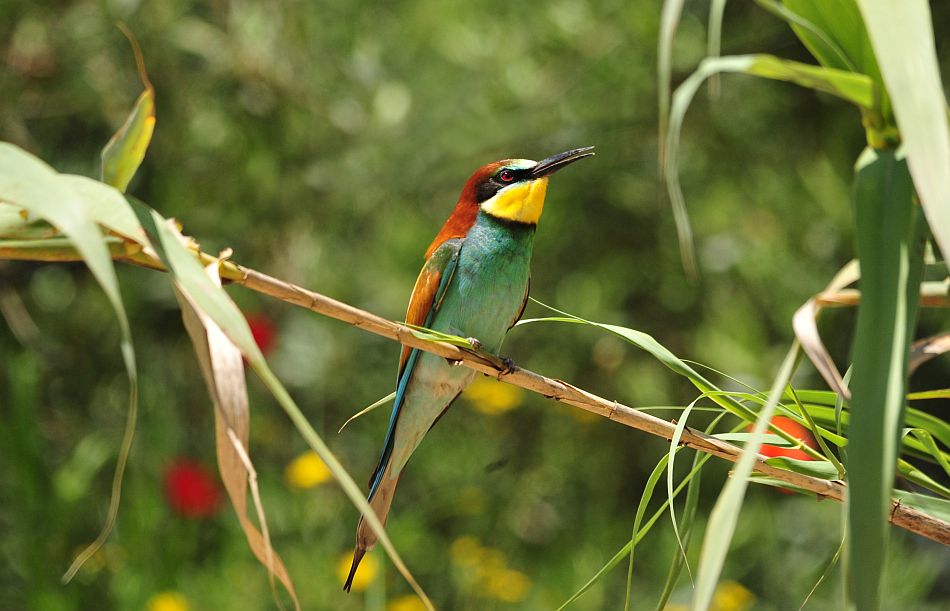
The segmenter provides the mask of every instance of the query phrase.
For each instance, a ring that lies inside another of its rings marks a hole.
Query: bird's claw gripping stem
[[[466,340],[470,346],[470,352],[489,362],[498,369],[497,379],[500,379],[515,372],[517,368],[513,360],[507,357],[499,357],[493,354],[483,351],[481,341],[474,337],[467,337]],[[446,361],[453,366],[459,366],[462,361],[458,359],[447,358]]]

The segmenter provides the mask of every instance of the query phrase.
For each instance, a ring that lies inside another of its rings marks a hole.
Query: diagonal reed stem
[[[498,356],[418,337],[413,329],[313,291],[232,262],[223,262],[220,269],[221,277],[254,291],[309,310],[392,340],[457,361],[467,367],[554,400],[583,409],[652,435],[671,440],[676,430],[675,424],[614,401],[610,401],[560,380],[555,379],[515,366],[510,369]],[[889,521],[896,526],[946,545],[950,545],[950,524],[893,500],[889,514]],[[778,468],[757,459],[753,467],[754,471],[816,494],[820,498],[843,501],[847,494],[847,487],[842,482],[825,480]],[[685,426],[679,441],[681,445],[733,462],[738,462],[742,449]],[[58,245],[49,249],[0,248],[0,259],[64,262],[82,260],[74,249]],[[109,245],[114,259],[142,267],[163,271],[161,262],[142,251],[130,251],[120,241]],[[202,252],[195,253],[205,264],[217,258]]]

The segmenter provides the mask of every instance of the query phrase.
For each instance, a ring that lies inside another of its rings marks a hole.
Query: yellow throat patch
[[[542,214],[548,181],[547,176],[534,180],[515,184],[501,190],[494,196],[481,204],[482,210],[491,215],[501,219],[523,223],[536,224]]]

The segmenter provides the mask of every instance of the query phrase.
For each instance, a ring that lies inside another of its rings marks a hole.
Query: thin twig
[[[617,402],[608,400],[564,382],[515,366],[511,368],[498,356],[461,348],[450,344],[419,338],[413,329],[307,289],[231,262],[221,262],[221,277],[254,291],[304,308],[398,342],[456,361],[474,370],[552,399],[589,411],[625,425],[668,440],[672,439],[676,429],[674,424]],[[950,545],[950,523],[944,521],[897,502],[893,502],[888,520],[895,525],[945,545]],[[752,468],[757,472],[814,493],[819,497],[843,501],[848,488],[841,482],[825,480],[778,468],[758,459]],[[739,447],[686,427],[680,438],[681,445],[734,462],[738,460],[742,451]],[[66,248],[57,248],[45,256],[40,252],[27,253],[20,249],[0,249],[0,258],[64,261],[81,261],[78,254]],[[115,259],[151,269],[163,269],[162,264],[143,252],[131,252],[113,245],[112,254]],[[210,262],[215,257],[197,251],[197,256]]]

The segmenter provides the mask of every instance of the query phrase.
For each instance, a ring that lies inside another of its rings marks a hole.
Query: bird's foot
[[[512,359],[507,357],[502,357],[501,361],[503,368],[498,372],[497,379],[500,380],[504,377],[513,373],[517,370],[517,367]]]

